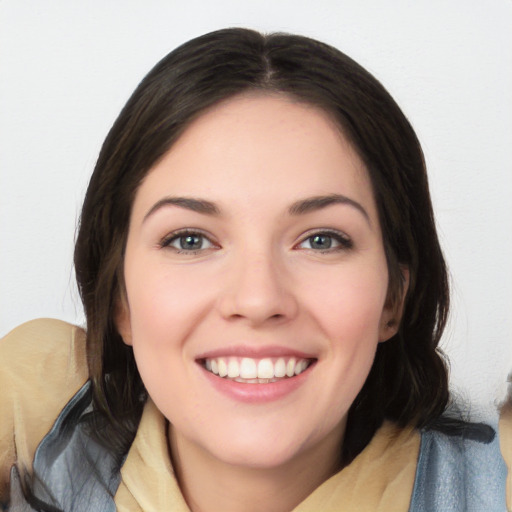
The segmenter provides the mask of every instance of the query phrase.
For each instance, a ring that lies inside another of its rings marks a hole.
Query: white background
[[[497,400],[503,397],[507,373],[512,367],[512,0],[425,0],[363,1],[357,0],[173,1],[101,0],[87,1],[51,0],[0,0],[0,336],[24,321],[37,317],[55,317],[82,324],[84,320],[72,270],[72,248],[80,205],[101,144],[111,124],[137,83],[156,61],[180,43],[205,32],[229,26],[246,26],[266,31],[299,32],[335,45],[375,74],[396,98],[418,133],[426,155],[440,235],[450,268],[453,284],[453,313],[442,345],[450,357],[453,387],[472,402],[473,417],[487,416]]]

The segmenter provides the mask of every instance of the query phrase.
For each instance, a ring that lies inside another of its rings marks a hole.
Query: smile
[[[275,382],[297,376],[304,372],[311,364],[313,360],[309,359],[290,357],[268,358],[256,359],[245,357],[241,358],[237,357],[216,357],[203,359],[202,364],[205,369],[213,374],[223,378],[232,380],[237,382],[251,384],[263,384]]]

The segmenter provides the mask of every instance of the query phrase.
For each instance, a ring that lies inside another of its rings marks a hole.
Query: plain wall
[[[262,30],[297,32],[329,42],[354,58],[380,79],[408,115],[424,147],[439,230],[453,280],[453,312],[442,346],[451,358],[452,385],[472,401],[475,418],[488,413],[503,395],[507,373],[512,364],[512,0],[472,0],[360,1],[356,0],[276,1],[182,1],[92,0],[74,3],[67,0],[3,0],[0,4],[0,336],[26,320],[38,317],[55,317],[81,324],[84,320],[72,270],[73,241],[81,202],[102,141],[129,94],[154,63],[179,44],[202,33],[229,26],[246,26]]]

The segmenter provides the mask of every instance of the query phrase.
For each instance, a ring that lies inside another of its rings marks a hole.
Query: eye
[[[179,253],[188,253],[193,254],[213,248],[214,246],[213,242],[205,235],[199,232],[188,230],[176,232],[166,237],[159,245],[163,248],[167,247],[173,249]]]
[[[310,235],[297,245],[299,248],[323,252],[330,252],[352,248],[353,244],[350,238],[344,234],[339,232],[326,231],[322,232],[318,232]]]

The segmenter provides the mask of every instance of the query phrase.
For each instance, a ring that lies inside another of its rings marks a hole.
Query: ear
[[[379,342],[385,342],[395,335],[398,331],[403,313],[405,299],[409,286],[410,275],[409,268],[400,264],[401,286],[397,298],[388,297],[384,306],[379,328]]]
[[[125,344],[131,346],[132,346],[132,339],[131,318],[128,304],[124,293],[121,293],[121,297],[116,301],[114,317],[114,322],[117,329]]]

